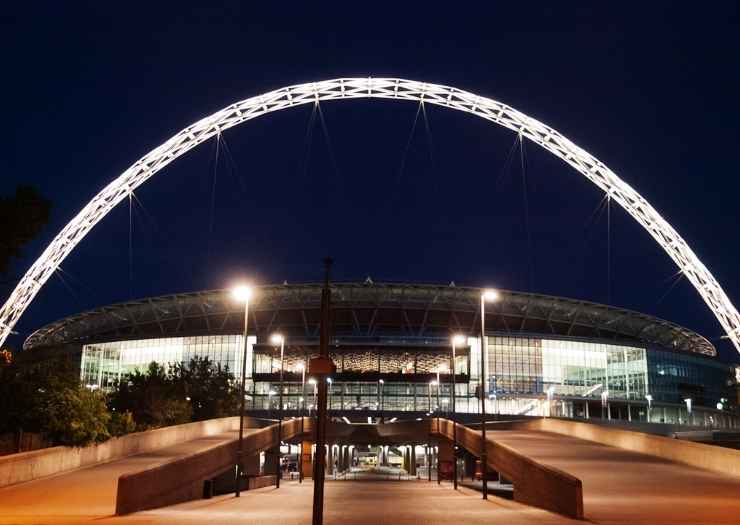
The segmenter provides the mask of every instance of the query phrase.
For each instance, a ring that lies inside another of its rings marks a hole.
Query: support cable
[[[134,191],[130,191],[128,195],[129,205],[129,240],[128,244],[129,252],[129,291],[130,299],[134,299],[134,270],[133,266],[134,262],[133,257],[133,200],[132,196]]]
[[[607,304],[610,305],[612,298],[611,267],[611,196],[609,193],[607,196],[607,263]]]
[[[212,236],[214,230],[215,220],[215,208],[216,196],[217,176],[221,139],[221,134],[220,132],[216,135],[215,156],[213,169],[213,173],[211,197],[210,207],[209,226],[209,236]]]
[[[406,163],[409,150],[415,134],[419,116],[423,108],[423,102],[420,102],[416,112],[412,126],[402,155],[399,169],[396,178],[396,185],[397,191],[400,187]]]
[[[509,150],[507,156],[497,177],[494,184],[497,191],[500,191],[510,177],[513,161],[519,142],[519,136],[516,135]]]
[[[527,241],[528,257],[528,280],[529,292],[534,291],[534,264],[533,245],[530,221],[529,203],[528,194],[528,188],[526,174],[526,163],[524,141],[523,135],[519,132],[520,159],[522,179],[523,197],[523,203],[525,219],[525,225]]]
[[[660,297],[654,306],[657,306],[661,304],[673,290],[684,277],[685,277],[683,271],[679,270],[679,271],[673,274],[670,279],[673,281],[669,287]]]
[[[315,123],[318,105],[318,101],[313,104],[312,109],[307,126],[304,141],[304,150],[302,170],[302,176],[304,180],[307,176],[311,158],[313,139],[313,131],[315,127]]]
[[[222,135],[220,139],[225,161],[230,175],[235,179],[243,197],[248,198],[248,193],[246,184],[242,176],[242,173],[237,164],[231,149],[226,141],[226,137]]]
[[[320,121],[332,167],[334,171],[337,182],[342,181],[341,173],[340,172],[329,133],[321,106],[318,101],[316,104],[318,115]]]

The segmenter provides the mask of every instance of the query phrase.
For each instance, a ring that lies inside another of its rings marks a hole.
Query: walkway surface
[[[562,435],[533,431],[489,431],[488,436],[522,452],[541,462],[557,467],[581,479],[583,483],[585,520],[601,524],[726,524],[740,524],[740,479],[683,465],[658,458]]]
[[[198,439],[103,464],[79,469],[69,472],[0,489],[0,524],[32,523],[37,524],[52,523],[56,524],[79,523],[114,514],[118,477],[124,474],[141,470],[181,457],[202,451],[234,439],[238,433],[234,431]]]
[[[615,525],[666,524],[677,525],[740,524],[740,478],[734,478],[599,444],[565,436],[532,431],[490,431],[490,436],[537,459],[578,476],[583,482],[586,522]],[[199,523],[307,524],[311,522],[312,483],[283,482],[280,489],[268,488],[245,492],[237,499],[227,495],[119,517],[113,517],[117,478],[121,475],[215,446],[235,437],[235,432],[201,439],[113,462],[10,487],[0,490],[0,524],[68,524],[94,521],[101,524],[134,523],[140,524]],[[439,485],[425,481],[327,481],[325,524],[415,523],[436,524],[492,523],[545,525],[583,523],[497,497],[484,502],[477,491],[465,488],[455,493],[449,482]]]
[[[482,500],[479,493],[469,489],[454,491],[449,483],[442,484],[414,481],[358,481],[354,482],[326,481],[324,524],[329,525],[375,525],[379,524],[406,525],[502,524],[511,525],[574,525],[582,522],[567,519],[551,513],[502,499]],[[229,494],[208,500],[199,500],[119,518],[104,519],[97,522],[102,525],[133,524],[142,525],[187,524],[232,525],[236,523],[247,525],[307,525],[311,523],[313,484],[309,481],[300,484],[296,481],[281,484],[281,489],[267,488],[246,492],[238,500]]]

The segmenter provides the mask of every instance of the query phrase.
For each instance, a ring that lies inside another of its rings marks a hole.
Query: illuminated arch
[[[0,345],[4,342],[19,318],[43,285],[66,257],[100,219],[131,192],[172,161],[218,133],[247,121],[272,112],[313,102],[341,99],[378,98],[420,101],[473,114],[519,133],[566,162],[604,191],[642,225],[674,261],[696,289],[717,318],[736,348],[740,352],[740,315],[713,276],[681,237],[646,200],[601,162],[550,127],[500,102],[451,87],[395,78],[342,78],[287,87],[235,103],[187,127],[137,161],[101,191],[62,229],[22,278],[0,310]]]

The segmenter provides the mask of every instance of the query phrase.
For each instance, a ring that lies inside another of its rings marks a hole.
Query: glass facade
[[[621,419],[718,427],[734,426],[738,423],[726,412],[713,409],[720,404],[729,409],[734,401],[729,390],[735,371],[715,360],[678,352],[595,341],[502,335],[492,335],[487,338],[486,370],[484,390],[488,395],[487,412],[502,414]],[[358,341],[333,340],[331,357],[338,369],[328,390],[331,410],[446,413],[452,409],[449,345],[446,339],[428,340],[405,339],[397,337],[374,340],[373,344],[362,347]],[[194,356],[208,357],[240,378],[243,340],[238,334],[121,341],[83,345],[80,379],[91,388],[110,389],[124,374],[145,369],[152,360],[164,364],[189,361]],[[280,363],[276,351],[269,345],[256,346],[256,337],[250,335],[247,353],[247,407],[254,410],[274,410],[278,408]],[[476,413],[480,411],[477,393],[480,380],[480,339],[470,337],[455,359],[456,378],[455,407],[458,412]],[[283,402],[285,409],[300,410],[304,398],[306,410],[315,408],[315,385],[297,382],[299,366],[317,354],[316,341],[304,341],[294,347],[286,346],[285,370],[288,377],[284,384]],[[693,411],[687,409],[685,399],[691,399]]]
[[[123,376],[136,370],[144,371],[152,361],[165,365],[188,362],[193,356],[206,357],[232,372],[236,378],[241,378],[241,365],[244,345],[242,335],[220,335],[119,341],[84,345],[81,363],[81,381],[90,388],[109,389]],[[251,376],[252,361],[251,356],[253,346],[257,339],[251,335],[248,339],[247,377]]]

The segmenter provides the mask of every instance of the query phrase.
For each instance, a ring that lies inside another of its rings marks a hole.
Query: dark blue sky
[[[248,2],[227,2],[218,7],[158,3],[108,4],[33,3],[30,8],[6,7],[1,19],[3,125],[0,158],[0,193],[10,194],[17,183],[34,183],[55,202],[51,223],[14,265],[9,279],[16,280],[60,228],[103,186],[145,153],[188,124],[235,101],[286,85],[341,76],[394,76],[447,84],[495,98],[551,125],[598,157],[647,198],[691,245],[737,304],[740,300],[738,269],[737,153],[740,142],[740,17],[736,1],[695,4],[668,2],[632,3],[492,3],[449,5],[438,10],[427,4],[394,5],[355,3],[309,7],[282,2],[272,11],[257,10]],[[492,285],[607,302],[668,318],[716,340],[722,330],[691,286],[683,280],[671,289],[675,266],[645,232],[616,205],[611,209],[611,298],[607,286],[606,212],[588,221],[603,196],[589,181],[531,143],[525,143],[528,216],[525,209],[518,150],[510,170],[504,169],[515,135],[471,116],[431,107],[408,143],[417,104],[360,100],[321,104],[331,148],[317,120],[306,156],[310,107],[281,112],[228,131],[224,137],[234,162],[221,155],[216,171],[215,213],[211,213],[215,144],[204,144],[160,173],[138,190],[133,216],[133,284],[129,278],[129,209],[122,205],[103,220],[64,263],[64,281],[56,276],[47,284],[16,327],[22,336],[56,318],[103,304],[149,295],[226,286],[241,275],[257,282],[314,281],[321,278],[321,257],[330,253],[336,260],[335,278]]]

